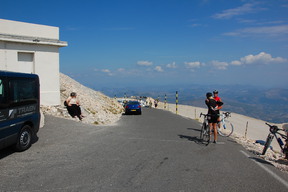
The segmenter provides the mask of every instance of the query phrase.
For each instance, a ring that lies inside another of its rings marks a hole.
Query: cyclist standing
[[[214,142],[212,143],[216,143],[217,141],[217,134],[218,136],[217,129],[217,124],[219,116],[219,111],[218,107],[220,107],[224,104],[220,101],[216,101],[212,96],[212,93],[208,92],[206,95],[205,105],[206,104],[208,108],[208,113],[210,117],[208,120],[209,126],[212,133],[212,130],[214,130]]]
[[[213,92],[214,97],[213,98],[218,102],[222,102],[221,98],[218,96],[218,92],[219,91],[215,90]],[[218,106],[218,109],[221,109],[222,107],[223,106]]]

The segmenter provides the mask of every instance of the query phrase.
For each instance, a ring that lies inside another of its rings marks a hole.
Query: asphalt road
[[[204,145],[199,141],[200,125],[195,121],[178,116],[164,110],[145,109],[141,115],[124,115],[116,125],[110,126],[95,126],[58,118],[47,115],[45,125],[38,134],[39,140],[27,151],[20,153],[15,153],[10,149],[0,150],[0,191],[78,191],[121,192],[139,191],[152,192],[226,191],[254,192],[259,191],[288,192],[288,174],[280,172],[271,165],[253,155],[229,138],[219,137],[219,144]]]

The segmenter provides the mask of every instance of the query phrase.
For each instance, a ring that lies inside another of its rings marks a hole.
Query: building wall
[[[60,105],[60,94],[59,71],[59,48],[62,46],[53,45],[42,43],[26,43],[20,42],[2,41],[0,38],[0,70],[5,70],[10,71],[32,73],[39,75],[40,81],[40,87],[41,105]],[[55,27],[51,27],[38,25],[24,23],[12,22],[7,25],[7,22],[5,22],[7,27],[12,29],[15,24],[15,29],[18,30],[16,35],[36,35],[35,30],[37,31],[37,28],[41,29],[39,34],[37,32],[37,38],[58,38],[59,32],[58,34],[59,29]],[[0,34],[10,34],[13,32],[11,29],[1,28],[4,26],[0,18]],[[22,27],[26,28],[21,32]],[[45,30],[49,31],[45,35]],[[38,35],[42,35],[41,37]]]
[[[17,35],[26,36],[39,37],[51,39],[59,39],[59,28],[57,27],[42,25],[35,24],[22,22],[8,20],[0,19],[0,33],[10,34]]]

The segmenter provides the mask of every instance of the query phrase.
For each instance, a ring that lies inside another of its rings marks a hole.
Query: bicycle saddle
[[[284,123],[282,126],[283,130],[286,132],[288,132],[288,123]]]

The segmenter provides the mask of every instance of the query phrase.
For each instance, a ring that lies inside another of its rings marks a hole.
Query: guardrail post
[[[245,140],[247,137],[248,125],[248,120],[246,124],[245,135]]]
[[[176,91],[176,114],[178,114],[178,91]]]
[[[164,109],[166,109],[166,95],[165,93],[165,97],[164,101],[165,99],[164,104]]]

